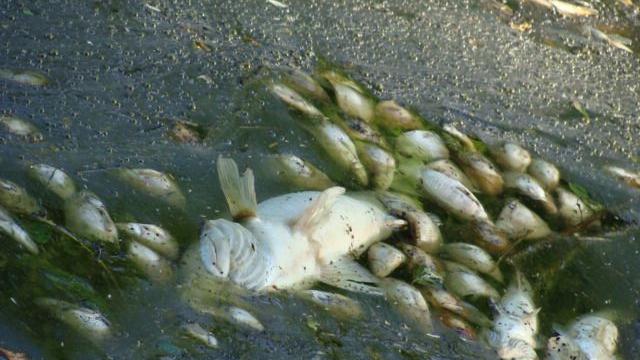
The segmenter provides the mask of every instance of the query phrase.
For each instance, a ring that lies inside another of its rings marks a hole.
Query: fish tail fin
[[[324,283],[345,290],[380,296],[384,295],[383,291],[379,286],[379,279],[362,266],[349,257],[344,257],[340,259],[323,265],[321,269],[321,274],[319,280]]]
[[[218,176],[221,187],[224,194],[232,216],[236,220],[255,216],[257,212],[257,203],[254,182],[254,176],[252,170],[248,168],[241,177],[237,165],[233,159],[223,157],[219,155],[217,163]]]
[[[341,195],[345,193],[345,188],[336,186],[325,190],[308,206],[302,214],[296,221],[293,227],[296,231],[307,231],[313,227],[332,206],[336,199]]]

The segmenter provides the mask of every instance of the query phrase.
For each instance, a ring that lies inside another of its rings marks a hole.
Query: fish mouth
[[[242,274],[242,267],[247,261],[250,253],[255,252],[255,239],[252,233],[240,224],[225,219],[207,220],[202,226],[200,238],[200,252],[201,260],[206,270],[216,277],[224,279],[234,279],[233,271],[240,271]]]

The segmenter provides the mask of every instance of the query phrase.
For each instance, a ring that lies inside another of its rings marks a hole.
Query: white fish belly
[[[390,219],[383,207],[374,197],[366,193],[354,193],[339,196],[325,215],[313,229],[302,229],[306,239],[272,239],[275,241],[307,241],[315,251],[315,257],[322,262],[327,262],[348,254],[359,256],[372,244],[389,236],[391,232],[386,222]],[[262,202],[258,207],[258,216],[262,221],[285,224],[290,227],[320,194],[320,192],[306,191],[279,196]],[[282,248],[282,243],[273,246]]]

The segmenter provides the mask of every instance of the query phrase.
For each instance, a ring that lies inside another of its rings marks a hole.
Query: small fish
[[[283,84],[276,84],[278,83],[270,85],[270,90],[281,100],[290,107],[298,111],[307,116],[314,117],[321,117],[324,115],[316,107],[305,99],[299,94],[295,91],[287,86]]]
[[[425,130],[415,130],[411,131],[405,132],[396,138],[395,144],[395,148],[398,153],[406,157],[412,158],[426,162],[449,158],[449,151],[439,135],[434,132]]]
[[[130,261],[148,277],[154,282],[163,283],[169,281],[173,276],[173,271],[170,262],[148,247],[132,240],[129,244],[127,251],[127,256]]]
[[[36,305],[48,310],[53,316],[73,329],[79,334],[86,337],[93,342],[99,343],[110,337],[111,333],[111,324],[100,312],[60,300],[49,298],[39,298],[35,300]]]
[[[13,220],[9,214],[5,209],[0,206],[0,233],[4,234],[15,241],[26,249],[30,252],[34,254],[38,254],[39,252],[38,246],[36,244],[31,238],[27,232],[17,223]]]
[[[640,173],[636,172],[636,173],[630,171],[619,167],[613,166],[605,166],[604,169],[606,171],[610,174],[621,180],[631,187],[640,188]]]
[[[25,120],[12,116],[0,116],[0,122],[6,130],[11,134],[27,139],[32,142],[39,142],[43,140],[43,136],[36,126]]]
[[[62,170],[46,164],[35,164],[30,166],[28,170],[30,175],[44,186],[48,190],[52,192],[63,200],[70,198],[76,191],[76,187],[74,181]]]
[[[511,142],[507,142],[499,146],[494,147],[490,147],[491,152],[495,160],[503,169],[518,172],[525,172],[532,160],[530,153],[519,145]]]
[[[209,273],[220,280],[228,280],[241,287],[258,292],[306,288],[319,281],[344,289],[380,295],[382,291],[377,286],[379,279],[353,260],[373,244],[388,237],[394,229],[405,224],[386,213],[373,194],[365,193],[346,194],[343,188],[333,187],[321,192],[308,191],[282,195],[257,204],[254,186],[253,173],[248,169],[241,178],[234,160],[220,157],[217,162],[219,179],[233,218],[242,223],[222,219],[206,221],[202,231],[200,241],[200,260]]]
[[[359,118],[369,123],[373,120],[375,113],[375,104],[356,83],[333,71],[329,71],[322,74],[322,75],[332,86],[334,91],[336,102],[338,105],[347,115]]]
[[[24,188],[8,180],[0,179],[0,205],[5,207],[8,210],[15,213],[28,215],[40,212],[42,210],[36,199],[31,196]]]
[[[486,297],[490,299],[498,299],[500,296],[497,290],[472,270],[463,265],[447,261],[443,261],[446,269],[445,284],[446,289],[458,296],[462,298],[469,296],[472,297]]]
[[[422,123],[419,117],[415,115],[398,104],[393,100],[386,100],[378,103],[375,108],[377,121],[378,125],[389,130],[416,130],[422,128]]]
[[[117,223],[116,226],[118,230],[119,234],[125,235],[129,237],[133,240],[149,248],[170,259],[175,259],[178,255],[178,243],[168,231],[156,225],[151,224],[131,223]]]
[[[186,334],[195,339],[199,341],[208,347],[213,348],[218,348],[218,341],[214,335],[208,331],[203,328],[197,323],[187,323],[182,326],[182,328]]]
[[[381,242],[372,245],[369,249],[367,254],[369,267],[373,274],[379,277],[386,277],[402,264],[406,261],[407,257],[403,252],[390,245]]]
[[[186,200],[183,194],[175,180],[171,175],[152,169],[136,168],[131,169],[127,168],[116,169],[115,173],[119,178],[138,190],[152,197],[157,198],[179,208],[184,208],[186,204]]]
[[[527,240],[540,239],[546,237],[551,234],[551,230],[543,219],[524,205],[519,201],[515,199],[509,199],[500,213],[496,222],[496,226],[507,234],[510,239],[523,239]]]
[[[521,194],[530,198],[540,203],[546,212],[550,214],[556,214],[558,210],[552,197],[534,178],[527,174],[514,172],[506,172],[504,175],[505,187],[516,190]]]
[[[362,317],[363,313],[363,310],[360,303],[343,295],[317,290],[304,290],[297,293],[299,295],[303,298],[323,308],[332,314],[340,318],[348,318],[353,319]]]
[[[108,243],[118,243],[118,234],[117,229],[104,204],[95,194],[87,191],[83,191],[76,194],[66,201],[64,206],[65,220],[67,227],[73,232],[90,240],[95,240]]]
[[[551,191],[555,189],[559,183],[560,179],[560,173],[556,166],[548,162],[538,158],[534,158],[528,168],[529,174],[538,181],[543,188],[548,191]]]
[[[503,275],[498,266],[491,256],[485,251],[479,247],[472,244],[458,242],[443,244],[439,252],[447,258],[466,266],[470,269],[490,276],[497,281],[501,283],[503,282]]]
[[[477,221],[489,221],[489,217],[479,200],[474,196],[472,192],[468,189],[460,182],[432,169],[425,169],[421,175],[421,184],[425,194],[429,198],[455,216],[462,220]]]
[[[482,193],[493,196],[501,194],[503,190],[504,180],[495,165],[487,158],[483,155],[477,152],[467,151],[458,152],[455,157],[465,173]]]
[[[312,164],[294,155],[288,154],[268,155],[266,164],[269,171],[273,173],[283,181],[288,183],[297,188],[307,190],[317,190],[322,191],[336,184],[324,173]]]

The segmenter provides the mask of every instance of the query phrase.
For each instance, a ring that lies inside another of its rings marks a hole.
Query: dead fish
[[[360,303],[343,295],[317,290],[305,290],[297,293],[303,298],[321,307],[338,318],[346,318],[353,319],[362,317],[363,313],[363,310]]]
[[[404,252],[407,257],[408,270],[412,273],[412,282],[415,283],[427,286],[440,286],[443,284],[445,275],[444,268],[440,260],[428,254],[419,248],[408,244],[398,244],[399,248]]]
[[[496,162],[506,170],[518,172],[525,172],[532,160],[528,151],[517,144],[508,142],[498,146],[490,147],[491,152]]]
[[[373,194],[365,193],[344,194],[344,188],[332,187],[321,193],[309,191],[282,195],[257,204],[253,173],[248,169],[241,178],[234,160],[219,157],[218,162],[218,172],[222,189],[233,217],[242,223],[237,223],[222,219],[206,221],[202,231],[200,242],[200,259],[209,273],[220,280],[228,280],[241,287],[258,292],[306,288],[319,281],[344,289],[381,295],[382,291],[376,286],[379,279],[353,260],[353,256],[358,256],[367,250],[370,245],[388,237],[393,229],[404,225],[404,221],[397,220],[386,213]]]
[[[344,111],[347,115],[359,118],[367,122],[372,122],[375,114],[375,102],[367,96],[361,87],[354,82],[337,73],[330,71],[322,74],[322,76],[330,82],[333,88],[336,102],[342,111]]]
[[[30,70],[16,70],[0,69],[0,78],[3,79],[13,81],[20,84],[34,86],[43,86],[48,84],[49,82],[48,78],[44,75],[38,72]]]
[[[388,278],[384,280],[383,285],[387,299],[396,310],[407,320],[417,326],[422,331],[431,331],[433,326],[429,307],[426,301],[420,292],[414,287],[402,281],[394,279]]]
[[[66,201],[64,206],[65,220],[67,227],[73,232],[83,237],[93,240],[110,243],[118,243],[118,234],[117,229],[104,204],[95,194],[87,191],[83,191],[76,194]]]
[[[450,124],[445,124],[442,129],[448,134],[452,136],[459,141],[460,144],[463,145],[465,150],[471,152],[477,152],[476,146],[472,139],[468,136],[457,129],[454,125]]]
[[[185,323],[182,327],[185,333],[191,337],[197,340],[206,346],[212,348],[218,348],[218,341],[215,336],[210,332],[206,330],[200,325],[197,323]]]
[[[312,164],[294,155],[288,154],[279,154],[273,155],[267,157],[267,168],[282,180],[292,185],[297,188],[308,190],[324,190],[336,184],[324,173]]]
[[[330,102],[330,99],[326,92],[314,78],[304,72],[297,69],[287,69],[283,81],[294,90],[300,94],[308,98],[323,102]]]
[[[404,132],[396,138],[395,144],[395,148],[398,153],[404,156],[427,162],[449,158],[449,151],[442,140],[439,135],[434,132],[425,130],[414,130],[412,131]]]
[[[556,166],[548,162],[537,158],[533,159],[528,169],[529,174],[538,181],[543,188],[548,191],[551,191],[555,189],[559,183],[560,179],[560,173]]]
[[[369,267],[373,274],[379,277],[386,277],[407,260],[403,252],[392,246],[381,242],[372,245],[369,249],[367,254]]]
[[[431,216],[423,211],[421,205],[410,198],[403,195],[390,192],[385,192],[378,195],[379,200],[381,201],[393,216],[406,220],[410,229],[413,243],[419,248],[428,253],[436,253],[442,242],[442,235],[438,226]]]
[[[382,127],[391,130],[414,130],[422,128],[422,122],[417,116],[398,104],[393,100],[386,100],[378,103],[375,108],[377,123]]]
[[[504,181],[501,174],[493,163],[483,155],[477,152],[464,151],[456,153],[456,159],[465,173],[482,193],[493,196],[499,195],[503,190]]]
[[[314,117],[322,117],[323,115],[315,106],[302,97],[302,96],[292,89],[282,84],[273,84],[269,87],[271,92],[277,96],[281,100],[290,107],[298,111],[307,116]]]
[[[170,233],[164,229],[156,225],[151,224],[131,223],[117,223],[116,226],[118,230],[119,234],[128,236],[131,239],[147,247],[170,259],[176,259],[178,255],[178,243]]]
[[[51,315],[64,323],[81,335],[86,337],[93,342],[101,342],[110,337],[111,333],[111,325],[107,319],[99,312],[91,309],[78,306],[68,302],[51,298],[38,298],[33,302],[37,305],[49,311]]]
[[[496,299],[500,297],[498,291],[473,271],[465,266],[463,265],[447,261],[444,261],[446,271],[445,282],[445,288],[458,296],[463,298],[467,296],[476,297],[486,297],[492,299]]]
[[[556,193],[559,211],[558,210],[560,216],[568,226],[577,226],[591,219],[596,214],[587,204],[571,191],[567,190],[562,187],[558,187],[555,192]]]
[[[396,167],[396,161],[394,157],[386,151],[376,145],[372,144],[357,142],[356,146],[358,150],[358,155],[369,174],[370,183],[374,190],[387,190],[391,185],[394,178]]]
[[[471,244],[459,242],[444,244],[440,249],[440,253],[449,259],[466,266],[470,269],[490,276],[498,282],[503,282],[503,277],[499,267],[490,255],[478,246]]]
[[[551,234],[551,230],[544,220],[516,199],[509,199],[496,220],[496,226],[507,234],[510,239],[526,239],[528,240],[544,238]]]
[[[427,168],[440,172],[460,182],[471,191],[475,193],[479,191],[474,184],[454,163],[447,159],[440,160],[434,161],[426,165]]]
[[[28,215],[40,212],[42,209],[36,200],[22,187],[8,180],[0,179],[0,205],[3,206],[8,210],[15,213]]]
[[[37,127],[30,123],[25,120],[12,116],[5,116],[0,116],[0,122],[6,130],[9,133],[26,139],[32,142],[38,142],[42,141],[44,137]]]
[[[469,324],[465,321],[459,317],[450,312],[446,311],[442,311],[439,317],[441,321],[445,326],[454,330],[463,337],[470,340],[475,340],[477,336],[475,329]]]
[[[615,177],[621,180],[631,187],[640,188],[640,173],[635,173],[619,167],[613,166],[604,166],[604,170]]]
[[[477,198],[460,182],[432,169],[425,169],[421,175],[421,185],[427,197],[449,212],[453,215],[463,220],[476,221],[489,221],[489,217],[484,208]]]
[[[509,248],[510,243],[505,232],[489,221],[472,222],[471,229],[474,235],[473,241],[478,245],[493,255],[497,255],[501,254]]]
[[[550,214],[556,214],[558,210],[552,197],[534,178],[527,174],[512,172],[505,172],[504,175],[505,187],[516,190],[521,194],[530,198],[540,203],[546,212]]]
[[[28,233],[17,223],[12,219],[10,215],[5,209],[0,206],[0,233],[4,234],[10,238],[14,240],[23,247],[30,252],[34,254],[38,254],[39,252],[38,246],[36,244],[30,237]]]
[[[152,169],[136,168],[121,168],[115,170],[115,174],[122,180],[134,188],[152,197],[157,198],[179,208],[184,208],[186,204],[186,200],[183,194],[175,180],[171,175]]]
[[[31,176],[44,186],[45,188],[64,200],[69,198],[76,193],[76,187],[74,181],[62,170],[46,164],[35,164],[28,167],[28,171],[30,176]]]
[[[154,282],[163,283],[169,281],[173,276],[173,271],[170,262],[148,247],[135,241],[131,241],[128,246],[127,251],[127,258],[141,271]]]
[[[353,175],[358,183],[363,186],[367,186],[369,182],[366,170],[358,156],[356,147],[354,143],[340,127],[326,120],[322,120],[318,125],[309,130],[314,136],[319,145],[323,148],[335,163],[350,174]]]

